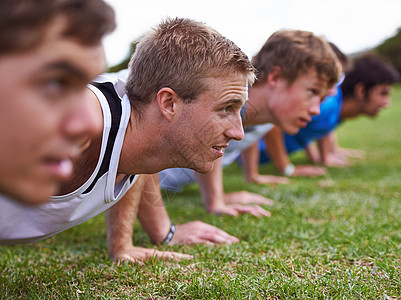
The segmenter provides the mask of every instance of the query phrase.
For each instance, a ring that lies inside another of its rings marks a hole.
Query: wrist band
[[[166,244],[170,242],[174,235],[176,229],[174,224],[171,224],[170,230],[169,231],[166,237],[162,242],[162,244]]]
[[[289,163],[284,169],[283,173],[284,175],[289,177],[292,176],[295,170],[295,166],[291,163]]]

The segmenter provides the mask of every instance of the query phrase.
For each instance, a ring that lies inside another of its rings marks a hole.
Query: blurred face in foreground
[[[244,135],[240,113],[240,109],[244,105],[248,98],[247,87],[247,82],[244,76],[239,74],[232,74],[224,77],[210,77],[205,79],[207,87],[207,91],[203,93],[192,103],[184,104],[182,112],[175,125],[177,129],[170,132],[174,132],[170,139],[172,146],[176,148],[178,160],[175,165],[193,169],[201,173],[209,172],[212,169],[214,160],[222,157],[225,149],[231,139],[237,140],[241,140]]]
[[[91,102],[86,84],[104,70],[105,62],[103,45],[85,46],[61,36],[64,26],[64,19],[58,17],[50,24],[41,44],[27,51],[7,54],[0,56],[0,160],[0,192],[20,201],[31,204],[41,203],[57,192],[60,182],[69,178],[72,172],[72,160],[80,154],[80,146],[88,137],[101,131],[103,121],[95,113],[98,108],[96,103]]]
[[[277,125],[281,126],[284,131],[290,134],[296,134],[300,128],[306,127],[307,123],[311,121],[312,116],[318,115],[320,112],[320,103],[326,94],[328,89],[326,81],[318,77],[317,72],[313,69],[310,70],[297,78],[293,83],[289,85],[287,80],[278,74],[268,75],[272,76],[269,80],[274,82],[274,96],[272,96],[272,101],[270,101],[270,109],[275,119],[274,121]]]
[[[368,115],[372,117],[376,116],[380,113],[382,109],[391,105],[390,92],[391,94],[392,86],[389,84],[379,84],[372,87],[367,94],[366,98],[363,102],[363,112]]]

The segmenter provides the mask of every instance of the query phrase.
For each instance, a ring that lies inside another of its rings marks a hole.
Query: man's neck
[[[271,92],[267,84],[252,86],[249,91],[249,100],[247,104],[246,110],[245,117],[243,121],[244,126],[248,126],[264,124],[274,121],[271,112],[267,109],[269,100],[269,96]]]
[[[347,97],[343,99],[340,116],[342,120],[343,120],[355,117],[359,115],[362,111],[360,103],[352,97]]]
[[[156,173],[165,168],[168,161],[167,149],[161,149],[160,144],[160,135],[161,137],[160,127],[155,119],[151,117],[147,119],[135,120],[135,112],[132,111],[130,121],[127,128],[120,156],[120,160],[118,170],[118,174],[126,174],[130,175],[141,174],[147,174]]]

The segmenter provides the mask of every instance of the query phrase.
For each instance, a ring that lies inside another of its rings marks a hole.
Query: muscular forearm
[[[279,171],[283,173],[286,166],[291,163],[288,154],[286,150],[282,131],[279,127],[275,126],[272,130],[265,135],[264,139],[266,146],[266,150],[272,162]]]
[[[328,157],[331,153],[332,145],[333,147],[330,134],[329,134],[324,137],[318,140],[317,142],[320,155],[321,161],[324,165],[327,165],[328,161]]]
[[[163,241],[170,229],[171,222],[164,204],[161,193],[160,188],[158,176],[157,173],[153,175],[149,175],[144,185],[143,191],[138,211],[138,218],[144,230],[148,235],[152,242],[157,244]]]
[[[252,182],[256,180],[255,179],[259,174],[258,168],[259,164],[259,150],[258,143],[256,143],[245,149],[241,152],[241,159],[243,164],[243,168],[245,177],[248,182]]]
[[[196,173],[196,178],[200,188],[204,204],[207,211],[212,212],[217,210],[224,205],[224,195],[223,182],[222,159],[215,160],[214,166],[212,171],[206,174]]]
[[[120,261],[140,262],[155,257],[163,259],[172,259],[176,260],[185,259],[191,259],[193,256],[172,252],[158,251],[154,249],[150,249],[138,247],[134,247],[132,242],[133,226],[137,214],[140,215],[145,230],[154,241],[159,242],[155,235],[150,234],[158,231],[148,224],[154,222],[164,227],[165,219],[161,217],[159,213],[146,208],[157,208],[162,197],[157,197],[149,196],[149,192],[152,194],[151,188],[154,182],[154,175],[141,175],[135,184],[119,202],[106,212],[107,229],[108,233],[109,254],[112,259]],[[146,191],[143,190],[146,183]],[[169,230],[168,224],[166,235]],[[147,193],[148,197],[144,197]],[[147,198],[147,201],[142,200]]]
[[[140,175],[136,182],[126,194],[122,198],[119,202],[106,211],[106,215],[107,237],[110,255],[114,258],[116,258],[114,254],[119,252],[127,246],[132,246],[133,227],[136,217],[143,186],[146,176]]]
[[[321,163],[321,158],[319,150],[316,144],[317,143],[309,143],[305,148],[306,155],[307,155],[309,159],[312,163],[317,164]]]

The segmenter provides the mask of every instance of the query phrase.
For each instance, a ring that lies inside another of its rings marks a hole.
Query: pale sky
[[[389,37],[393,36],[401,25],[401,0],[247,0],[243,1],[233,0],[201,0],[197,1],[185,0],[105,0],[115,9],[117,20],[117,29],[104,40],[107,62],[111,65],[121,62],[128,53],[130,43],[158,24],[163,19],[167,17],[185,17],[204,22],[234,42],[250,57],[254,55],[273,32],[280,29],[298,29],[311,31],[318,35],[324,36],[328,40],[335,43],[342,51],[348,54],[376,46]]]

